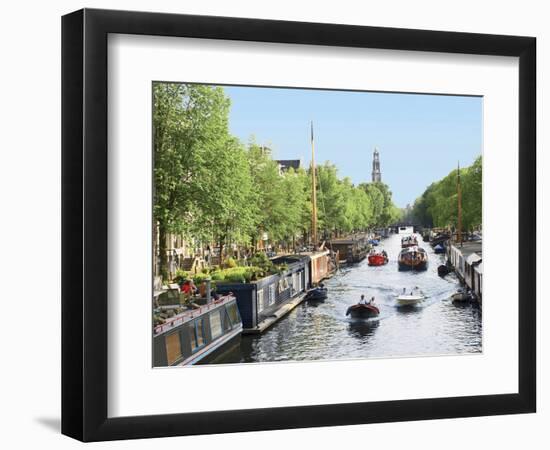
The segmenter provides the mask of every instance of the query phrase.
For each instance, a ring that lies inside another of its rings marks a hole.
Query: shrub
[[[226,257],[225,263],[224,261],[226,267],[230,268],[234,268],[237,267],[237,264],[234,258],[230,257],[228,257],[227,259]]]
[[[220,271],[216,271],[211,273],[211,279],[214,280],[219,280],[217,281],[223,280],[225,279],[225,275],[224,272]]]
[[[177,269],[173,280],[176,283],[180,285],[183,284],[184,281],[189,278],[189,273],[183,270],[179,269]]]
[[[226,274],[225,279],[226,281],[242,283],[245,283],[246,281],[244,274],[239,272],[236,272],[232,273]]]
[[[199,285],[209,277],[210,276],[206,273],[200,273],[193,276],[193,281],[197,286]]]

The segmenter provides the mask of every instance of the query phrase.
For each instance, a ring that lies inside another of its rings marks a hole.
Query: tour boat
[[[372,304],[368,304],[358,303],[360,304],[353,305],[349,307],[346,313],[346,316],[350,315],[353,318],[362,319],[366,319],[378,316],[380,312],[378,308]]]
[[[305,300],[312,301],[324,301],[328,296],[328,289],[324,287],[316,287],[316,288],[309,290],[305,296]]]
[[[374,252],[369,254],[368,257],[368,265],[371,266],[380,266],[384,265],[388,263],[389,259],[386,252],[382,251],[383,252]]]
[[[412,236],[406,236],[401,239],[401,246],[402,248],[406,248],[416,246],[418,245],[418,241],[416,236],[414,235],[410,235]]]
[[[420,247],[415,246],[413,247],[404,248],[399,254],[398,261],[398,266],[399,270],[413,270],[418,271],[427,269],[428,261],[428,257],[426,251]]]
[[[402,306],[415,305],[423,301],[426,297],[422,291],[418,287],[407,293],[406,291],[400,295],[396,299],[398,305]]]

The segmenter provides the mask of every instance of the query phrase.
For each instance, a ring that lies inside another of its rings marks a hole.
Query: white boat
[[[420,303],[426,299],[426,297],[420,289],[416,288],[411,291],[403,293],[396,298],[397,303],[401,306],[414,305]]]
[[[453,302],[464,302],[471,301],[471,294],[467,289],[459,288],[456,293],[452,294],[451,298]]]

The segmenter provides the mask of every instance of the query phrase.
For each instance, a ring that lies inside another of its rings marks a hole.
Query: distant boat
[[[350,315],[352,318],[365,319],[378,316],[380,312],[378,308],[371,304],[365,304],[361,303],[359,304],[353,305],[349,307],[346,313],[346,316]]]
[[[305,300],[310,301],[324,301],[328,296],[328,289],[324,287],[316,287],[316,288],[309,290],[305,296]]]
[[[367,242],[373,246],[378,246],[380,242],[379,239],[377,239],[373,238],[375,239],[371,239]]]
[[[412,234],[414,231],[414,227],[412,226],[400,226],[397,231],[399,235],[400,234]]]
[[[404,248],[415,246],[419,245],[418,244],[418,241],[416,236],[414,235],[410,235],[412,236],[406,236],[401,239],[401,247]]]
[[[461,288],[459,288],[456,293],[452,294],[451,297],[453,303],[461,303],[470,302],[474,299],[471,292],[467,289]]]
[[[386,252],[382,251],[383,252],[373,252],[368,255],[368,265],[371,266],[380,266],[384,265],[388,263],[389,259]]]
[[[446,241],[450,239],[450,235],[446,233],[440,233],[431,239],[430,244],[434,247],[441,244]]]
[[[407,270],[422,271],[427,269],[428,261],[428,257],[426,251],[420,247],[415,246],[413,247],[404,248],[399,254],[398,261],[398,266],[399,270]]]
[[[437,254],[441,254],[445,253],[445,247],[440,243],[441,244],[437,244],[434,248],[434,252]]]
[[[410,293],[406,293],[406,291],[400,295],[396,299],[398,305],[403,306],[415,305],[423,301],[426,297],[422,291],[418,288],[414,288]]]
[[[443,277],[450,273],[451,269],[446,265],[445,264],[443,265],[438,266],[437,271],[439,276],[442,277]]]

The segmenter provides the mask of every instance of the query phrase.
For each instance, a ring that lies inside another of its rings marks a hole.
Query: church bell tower
[[[381,182],[381,173],[380,168],[379,153],[376,147],[375,147],[373,155],[372,172],[372,182]]]

